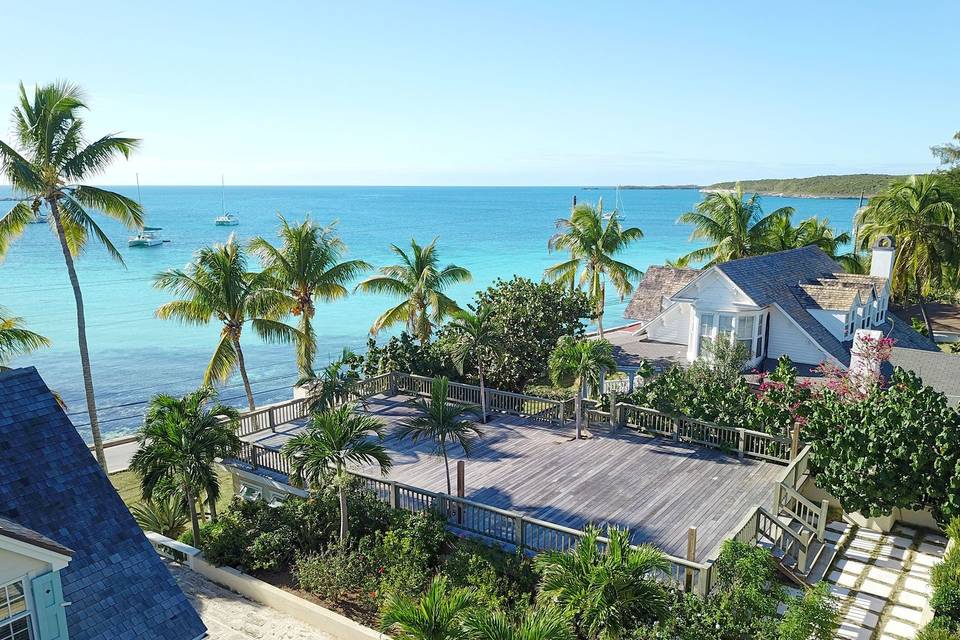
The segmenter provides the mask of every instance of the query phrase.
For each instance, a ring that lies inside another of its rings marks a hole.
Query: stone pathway
[[[860,528],[854,533],[833,564],[833,569],[826,579],[838,604],[841,622],[837,637],[846,640],[912,640],[921,626],[922,611],[930,598],[930,569],[944,554],[946,542],[944,537],[928,531],[897,525],[891,534],[883,534]],[[835,543],[841,535],[838,529],[830,529],[826,537]]]
[[[171,572],[191,603],[200,615],[208,630],[210,640],[337,640],[334,636],[319,631],[280,612],[249,600],[218,585],[177,563],[165,561]]]

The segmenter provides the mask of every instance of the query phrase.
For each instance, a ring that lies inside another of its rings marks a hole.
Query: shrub
[[[364,360],[363,371],[368,377],[393,371],[410,373],[431,377],[443,375],[455,380],[458,373],[448,353],[436,342],[422,345],[406,332],[402,332],[399,336],[392,336],[383,346],[378,346],[375,339],[369,338],[367,353]]]
[[[955,584],[948,583],[940,586],[935,589],[931,597],[930,604],[934,612],[935,617],[942,618],[950,622],[951,627],[960,626],[960,588]]]
[[[960,632],[951,628],[948,622],[941,618],[935,618],[917,633],[915,640],[960,640]]]
[[[458,540],[451,554],[444,560],[443,571],[453,586],[472,589],[478,605],[489,610],[522,611],[533,602],[537,578],[529,559],[520,554],[512,554],[469,540]]]
[[[220,566],[231,566],[240,570],[248,568],[248,558],[247,549],[252,533],[232,518],[223,517],[215,523],[205,523],[201,528],[202,543],[201,548],[206,559],[213,564]]]
[[[131,506],[130,510],[139,526],[146,531],[153,531],[167,537],[175,539],[185,531],[190,521],[188,510],[182,500],[174,497],[168,497],[163,499],[142,501]]]
[[[838,625],[836,608],[831,598],[829,588],[826,583],[820,583],[817,587],[806,591],[803,596],[791,599],[787,610],[779,626],[779,634],[780,640],[832,640]]]
[[[372,535],[345,543],[335,542],[318,554],[300,556],[296,560],[294,570],[295,579],[302,589],[328,599],[337,599],[349,594],[365,594],[371,598],[375,596],[382,567],[378,541]]]
[[[284,525],[274,531],[262,533],[256,537],[253,543],[249,547],[247,561],[251,569],[274,570],[286,566],[293,554],[296,542],[296,535],[290,527]]]
[[[450,537],[446,529],[444,519],[431,512],[422,512],[413,514],[403,513],[398,524],[383,535],[381,555],[383,559],[382,576],[382,590],[407,595],[414,595],[422,591],[429,581],[432,573],[432,569],[436,567],[440,554]]]

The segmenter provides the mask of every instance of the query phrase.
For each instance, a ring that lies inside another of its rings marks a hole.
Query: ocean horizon
[[[546,250],[556,219],[567,215],[574,195],[581,202],[594,202],[602,195],[606,209],[620,208],[628,225],[641,227],[646,236],[621,256],[623,260],[642,270],[696,248],[687,240],[692,228],[674,223],[680,214],[693,208],[704,196],[697,188],[634,188],[617,191],[614,187],[232,186],[222,191],[227,210],[239,215],[238,227],[216,227],[212,220],[221,213],[221,187],[217,186],[145,186],[140,189],[147,225],[161,227],[167,243],[153,248],[126,248],[129,231],[108,220],[100,225],[124,255],[126,269],[112,261],[102,248],[92,244],[76,263],[84,295],[90,351],[102,430],[106,439],[130,435],[137,427],[146,401],[156,392],[182,394],[196,387],[216,342],[220,326],[192,327],[154,318],[153,311],[171,296],[152,287],[152,276],[165,269],[184,266],[199,247],[225,241],[232,232],[244,243],[257,234],[275,241],[278,212],[296,221],[308,214],[321,225],[338,219],[338,232],[349,247],[348,258],[361,258],[378,267],[395,262],[389,245],[409,246],[411,237],[425,243],[437,236],[441,262],[465,266],[473,272],[473,282],[451,288],[450,295],[462,305],[472,301],[474,292],[515,274],[540,281],[544,269],[563,258]],[[62,395],[75,426],[89,440],[76,335],[74,302],[58,245],[46,226],[31,224],[0,265],[0,304],[54,342],[52,347],[15,360],[14,366],[36,366],[50,387]],[[359,294],[317,308],[318,365],[336,357],[344,347],[364,351],[370,325],[391,300],[382,296]],[[288,398],[297,375],[292,345],[263,345],[248,328],[243,337],[246,361],[258,404]],[[856,208],[856,199],[764,196],[762,202],[765,213],[786,205],[795,207],[797,219],[814,215],[827,218],[838,231],[849,231]],[[605,328],[624,324],[625,301],[608,289]],[[237,377],[220,388],[223,401],[239,406],[245,403]],[[136,199],[137,186],[110,187]],[[0,187],[0,199],[11,194]]]

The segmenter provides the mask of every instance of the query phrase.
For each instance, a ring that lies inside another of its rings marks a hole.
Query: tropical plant
[[[582,403],[586,388],[597,388],[604,372],[611,373],[616,371],[617,365],[612,353],[612,346],[608,341],[600,339],[576,339],[571,336],[565,336],[558,340],[557,345],[549,357],[548,364],[552,381],[557,385],[574,386],[577,391],[575,397],[575,414],[576,436],[579,440],[582,436]]]
[[[399,438],[410,438],[415,443],[421,440],[431,441],[444,461],[447,483],[447,494],[452,494],[451,480],[448,451],[450,445],[459,445],[466,456],[470,455],[474,442],[483,435],[481,431],[469,416],[476,418],[477,406],[453,404],[448,399],[449,381],[445,376],[433,379],[431,386],[431,395],[429,399],[413,399],[410,404],[418,410],[418,414],[401,422],[397,433]]]
[[[178,299],[161,305],[156,311],[157,317],[163,319],[174,318],[186,324],[203,325],[216,318],[223,324],[218,345],[203,375],[203,385],[208,386],[216,382],[224,382],[235,370],[239,368],[250,411],[256,408],[248,376],[240,339],[244,325],[249,322],[260,337],[270,342],[289,342],[301,339],[302,334],[297,330],[277,320],[289,307],[289,297],[282,292],[270,287],[271,279],[267,274],[248,272],[245,253],[232,234],[226,244],[217,244],[199,249],[186,269],[170,269],[155,276],[154,287],[172,292]]]
[[[954,165],[960,163],[960,130],[953,135],[953,141],[931,147],[931,153],[940,160],[941,164],[950,165]]]
[[[13,110],[15,145],[0,141],[0,167],[18,201],[0,220],[0,260],[4,257],[10,245],[36,216],[41,206],[49,208],[49,228],[55,233],[64,259],[76,306],[77,333],[87,409],[96,457],[102,468],[107,469],[98,419],[87,339],[83,298],[74,262],[92,239],[104,246],[110,256],[123,265],[122,257],[88,209],[93,209],[131,229],[143,227],[142,209],[137,202],[115,192],[82,184],[84,180],[100,174],[119,156],[128,157],[140,142],[136,139],[108,134],[88,144],[84,136],[84,122],[77,113],[86,108],[81,90],[76,85],[61,82],[36,87],[31,101],[24,86],[20,84],[20,105]]]
[[[642,230],[637,227],[624,228],[618,210],[604,215],[601,198],[597,207],[582,203],[575,206],[569,219],[559,219],[556,223],[558,231],[549,240],[548,249],[569,251],[571,258],[545,269],[545,278],[570,285],[576,281],[579,287],[585,288],[594,306],[594,314],[597,320],[600,338],[604,335],[603,324],[606,284],[606,278],[610,279],[621,299],[633,291],[632,280],[638,280],[643,274],[637,269],[615,258],[630,245],[644,236]],[[577,275],[581,268],[582,272],[578,280]]]
[[[400,259],[400,264],[382,267],[377,275],[371,276],[357,285],[356,289],[364,292],[385,294],[402,299],[400,303],[380,315],[371,328],[371,333],[375,335],[382,329],[403,323],[409,334],[417,336],[422,345],[429,342],[435,325],[459,309],[458,304],[444,293],[449,286],[470,281],[472,277],[467,269],[452,264],[441,268],[436,247],[436,239],[424,246],[419,245],[415,240],[411,240],[411,250],[409,254],[395,244],[390,247]]]
[[[789,219],[793,213],[792,207],[782,207],[764,216],[760,203],[760,198],[756,193],[746,198],[739,182],[734,190],[709,193],[696,207],[694,211],[684,213],[678,218],[678,222],[695,226],[689,239],[708,242],[707,246],[695,250],[680,258],[695,263],[706,261],[706,267],[727,261],[769,252],[768,237],[770,227],[782,220],[784,216]]]
[[[464,622],[465,637],[471,640],[573,640],[574,636],[566,616],[555,608],[543,606],[535,609],[523,617],[516,625],[502,612],[488,609],[474,608],[466,614]]]
[[[894,184],[886,191],[871,199],[868,205],[857,214],[858,240],[864,250],[885,236],[892,236],[897,244],[897,254],[894,262],[891,285],[894,297],[904,300],[910,291],[915,295],[930,336],[934,335],[931,321],[925,306],[926,296],[942,282],[945,268],[955,271],[958,251],[954,205],[945,198],[936,175],[919,175]]]
[[[292,225],[281,214],[278,234],[282,241],[278,248],[259,235],[250,241],[251,251],[260,257],[264,270],[273,280],[273,286],[288,293],[291,303],[290,312],[299,319],[300,337],[297,342],[297,359],[301,378],[313,377],[313,366],[316,353],[316,337],[313,320],[316,311],[315,300],[330,302],[346,297],[349,292],[346,285],[359,275],[372,267],[362,260],[342,260],[348,248],[335,231],[336,221],[325,227],[317,226],[308,218],[299,224]]]
[[[190,515],[184,501],[172,496],[168,496],[154,500],[144,500],[131,506],[130,510],[138,524],[144,531],[152,531],[172,539],[177,539],[191,523]]]
[[[307,390],[310,411],[314,412],[332,408],[349,399],[357,383],[361,378],[358,368],[363,358],[348,349],[344,348],[339,358],[331,362],[321,370],[320,374],[312,373],[310,377],[298,380],[297,385]]]
[[[23,318],[10,315],[8,310],[0,305],[0,371],[8,369],[8,365],[15,357],[29,353],[37,349],[50,346],[50,339],[25,328]]]
[[[323,411],[314,415],[305,429],[288,440],[281,449],[282,454],[289,460],[291,480],[298,486],[318,486],[329,483],[335,483],[338,489],[340,516],[340,540],[345,541],[349,536],[349,515],[347,499],[347,484],[350,479],[346,469],[349,464],[378,464],[382,474],[388,473],[392,463],[387,451],[381,443],[385,434],[382,422],[371,416],[356,412],[352,405],[345,404],[339,407]]]
[[[456,311],[453,319],[447,326],[453,337],[452,352],[453,359],[461,376],[468,358],[473,358],[477,369],[480,391],[481,422],[486,423],[487,417],[487,403],[484,376],[484,362],[486,358],[495,357],[500,343],[500,331],[492,315],[493,308],[489,306],[474,307],[471,305],[469,311]]]
[[[463,636],[463,623],[466,613],[473,605],[473,598],[467,589],[451,589],[446,576],[438,575],[432,581],[426,592],[417,600],[398,594],[389,594],[383,606],[382,628],[398,640],[461,640]]]
[[[375,338],[369,337],[363,364],[363,372],[368,377],[391,372],[402,372],[429,377],[443,375],[452,376],[456,374],[456,370],[441,340],[434,341],[425,345],[420,343],[404,330],[399,335],[391,336],[383,345],[378,345]]]
[[[216,393],[211,387],[202,387],[196,391],[179,398],[166,394],[158,394],[151,399],[138,435],[138,449],[132,457],[130,466],[140,477],[143,498],[147,500],[160,500],[172,497],[185,502],[189,511],[194,541],[200,541],[199,521],[195,501],[202,492],[206,494],[211,513],[215,519],[220,487],[214,458],[234,456],[242,445],[235,431],[239,412],[218,402]]]
[[[534,562],[542,577],[539,596],[541,604],[556,606],[570,618],[581,637],[616,640],[640,625],[654,621],[661,617],[666,607],[666,592],[656,579],[657,574],[670,568],[662,552],[649,545],[631,546],[629,530],[608,528],[605,545],[600,542],[600,529],[590,526],[575,547],[566,552],[548,551],[536,557]]]

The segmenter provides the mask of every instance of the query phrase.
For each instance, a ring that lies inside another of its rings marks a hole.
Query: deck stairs
[[[776,516],[780,526],[793,532],[797,536],[761,534],[758,538],[757,545],[769,549],[777,563],[778,570],[791,582],[798,586],[814,586],[827,576],[839,552],[846,543],[851,530],[850,525],[842,520],[832,522],[826,525],[822,541],[793,516],[782,513]],[[797,539],[809,536],[809,541],[806,547],[804,566],[800,568],[801,542]]]

